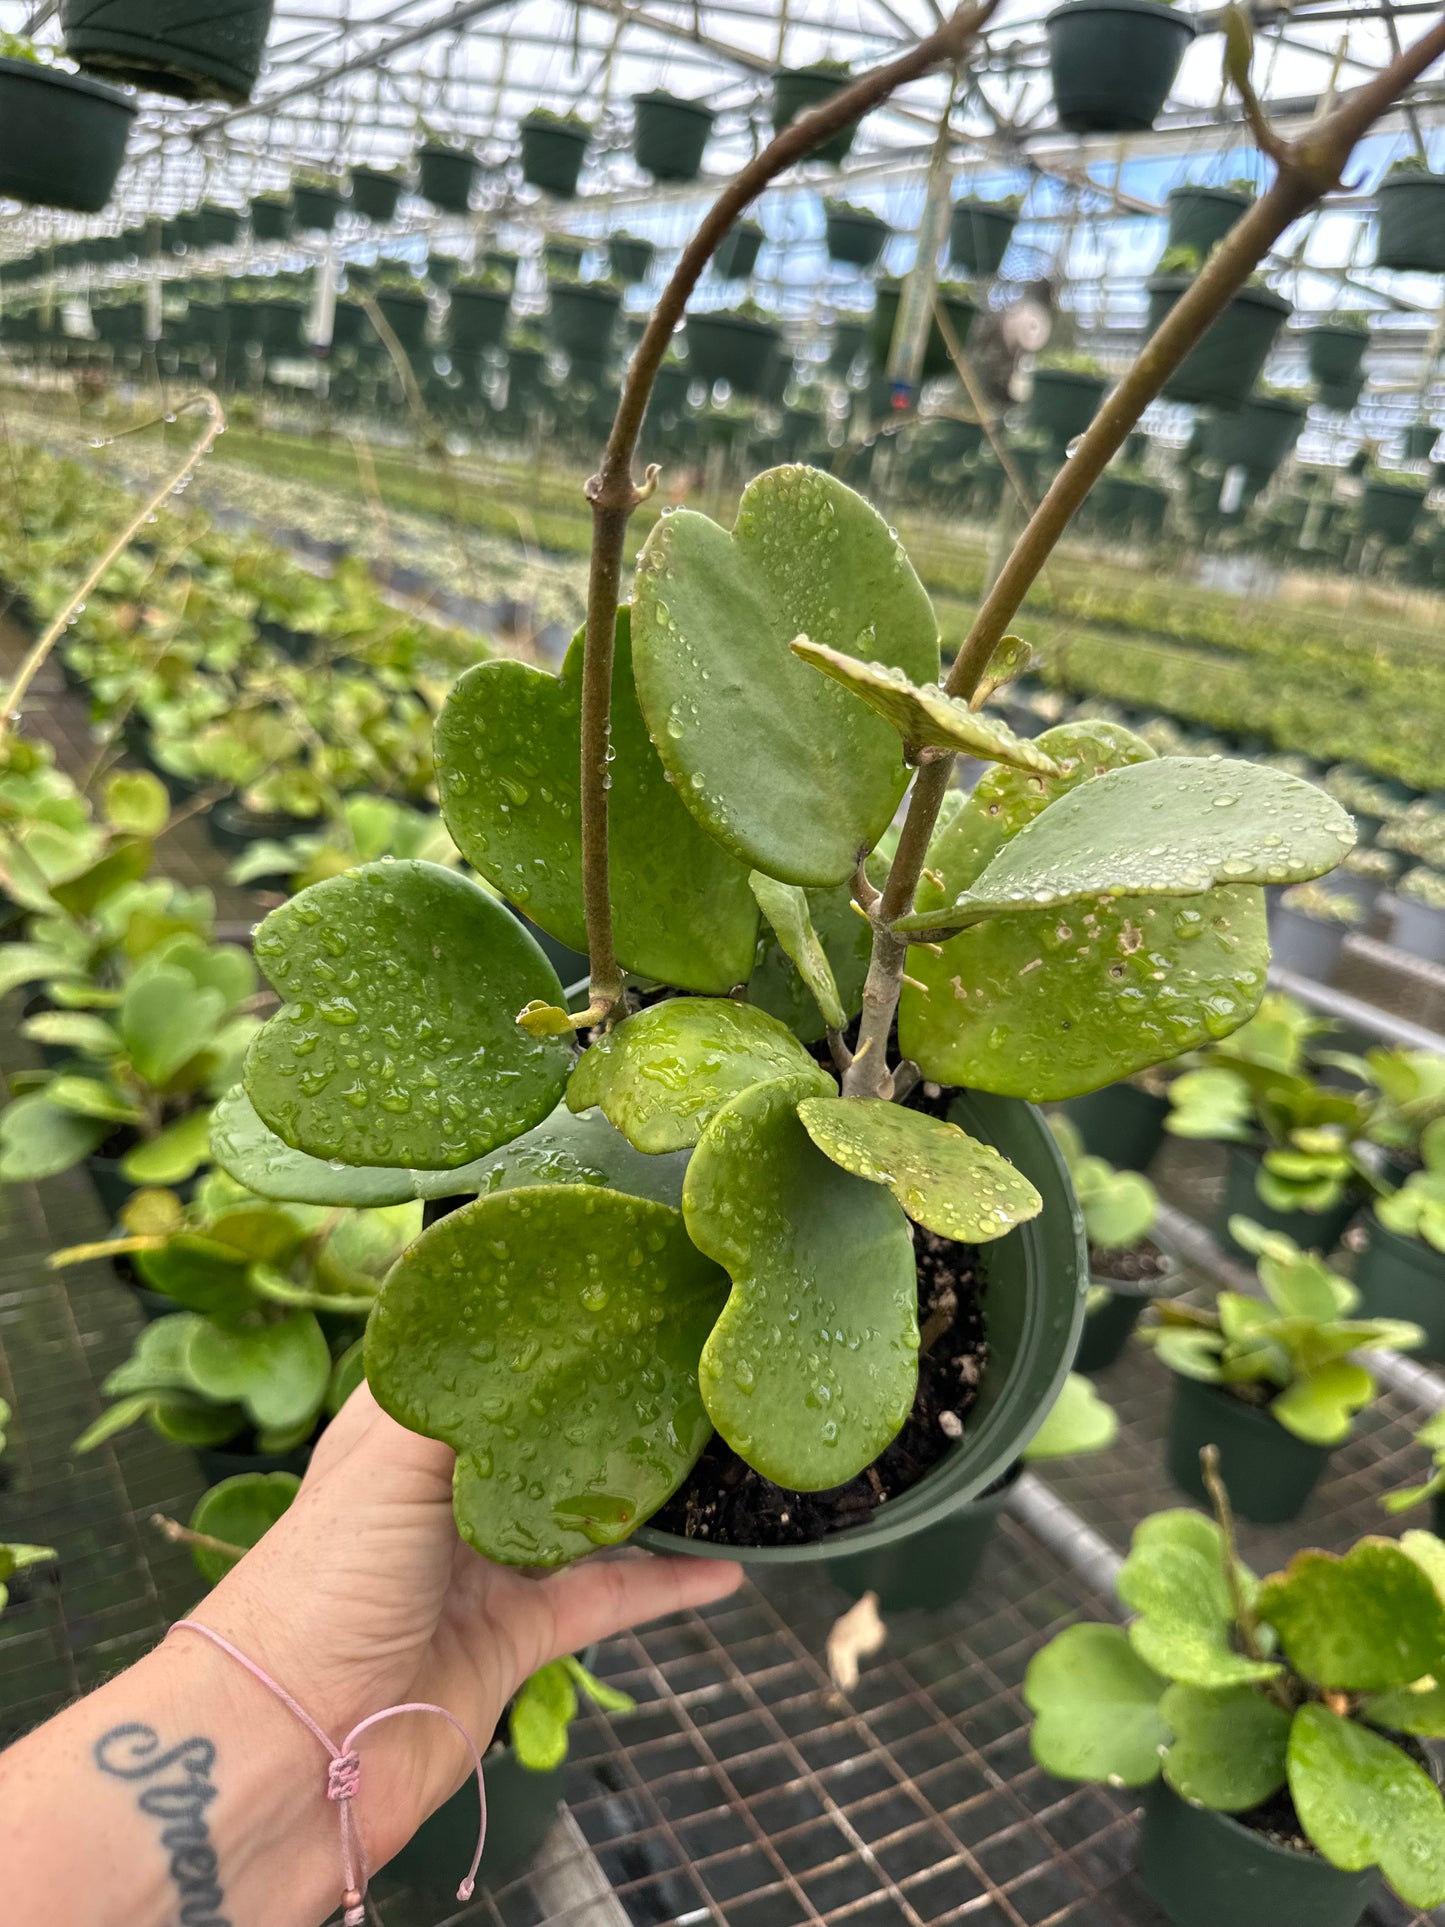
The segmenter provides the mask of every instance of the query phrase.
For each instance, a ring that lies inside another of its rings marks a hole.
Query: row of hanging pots
[[[1016,208],[1007,203],[965,198],[955,203],[950,218],[949,257],[952,264],[971,274],[987,277],[997,274],[1007,253],[1019,216]]]

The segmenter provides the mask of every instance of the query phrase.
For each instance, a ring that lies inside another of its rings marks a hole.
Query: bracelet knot
[[[327,1779],[327,1798],[333,1801],[352,1800],[358,1795],[360,1783],[360,1759],[358,1754],[354,1750],[338,1754],[329,1761]]]

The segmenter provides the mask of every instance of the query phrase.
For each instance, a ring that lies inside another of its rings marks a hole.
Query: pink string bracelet
[[[169,1630],[195,1632],[227,1654],[273,1694],[318,1741],[330,1756],[325,1795],[339,1807],[343,1883],[343,1927],[365,1927],[364,1899],[369,1877],[353,1805],[360,1789],[360,1759],[354,1744],[366,1730],[396,1715],[415,1712],[436,1714],[448,1721],[465,1740],[475,1763],[480,1811],[478,1839],[466,1877],[457,1889],[457,1898],[464,1902],[472,1897],[486,1836],[487,1807],[481,1756],[468,1730],[444,1707],[431,1703],[405,1703],[385,1708],[359,1721],[337,1746],[302,1706],[273,1678],[216,1631],[192,1619],[176,1621]]]

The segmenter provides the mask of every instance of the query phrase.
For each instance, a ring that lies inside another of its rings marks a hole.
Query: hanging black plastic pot
[[[718,246],[713,256],[713,269],[720,278],[730,280],[744,279],[752,274],[765,234],[758,223],[744,218],[735,222]]]
[[[1226,468],[1241,466],[1261,481],[1272,475],[1295,446],[1304,425],[1307,411],[1303,404],[1277,395],[1258,394],[1250,397],[1238,411],[1211,415],[1205,420],[1204,455]]]
[[[287,241],[291,236],[294,220],[294,209],[289,199],[280,196],[259,198],[251,202],[249,216],[253,239],[259,243],[275,243]]]
[[[649,402],[649,415],[653,418],[676,414],[686,407],[692,379],[691,371],[684,365],[674,362],[665,362],[658,368]]]
[[[724,311],[689,315],[684,320],[689,364],[694,375],[710,387],[717,381],[726,381],[733,390],[756,398],[765,395],[770,368],[778,360],[783,339],[778,324],[735,313]]]
[[[581,170],[591,135],[590,129],[580,124],[538,115],[528,115],[519,123],[522,175],[526,182],[564,200],[575,198]]]
[[[942,1522],[903,1540],[874,1546],[873,1550],[826,1561],[827,1576],[854,1600],[873,1590],[883,1614],[914,1609],[937,1610],[952,1605],[965,1595],[976,1578],[1001,1513],[1023,1468],[1017,1463],[989,1491],[959,1507]]]
[[[483,256],[483,267],[503,276],[509,288],[514,288],[519,264],[519,257],[515,254],[504,250],[488,249]]]
[[[1420,1238],[1390,1231],[1371,1210],[1365,1217],[1365,1243],[1355,1268],[1354,1279],[1361,1296],[1360,1317],[1403,1319],[1423,1327],[1427,1337],[1416,1355],[1438,1361],[1445,1360],[1445,1255]]]
[[[1163,386],[1162,394],[1170,400],[1223,409],[1239,408],[1255,386],[1291,306],[1266,286],[1242,287]],[[1155,275],[1148,280],[1149,304],[1147,330],[1151,337],[1191,282],[1183,275]],[[1152,4],[1152,0],[1137,0],[1137,4]]]
[[[448,337],[452,347],[461,352],[473,352],[499,346],[504,339],[511,299],[509,291],[499,288],[463,286],[453,286],[449,294]]]
[[[950,222],[949,259],[954,265],[969,273],[985,276],[995,275],[1001,267],[1019,217],[1012,207],[974,199],[962,199],[954,205]]]
[[[774,74],[773,128],[778,134],[802,113],[830,99],[850,84],[851,77],[847,71],[820,65],[794,69],[780,68]],[[848,124],[808,153],[804,158],[839,165],[851,149],[859,123],[855,121]]]
[[[1201,1448],[1212,1442],[1219,1451],[1221,1475],[1237,1514],[1256,1524],[1282,1524],[1297,1517],[1319,1481],[1329,1457],[1329,1448],[1299,1439],[1271,1416],[1267,1407],[1249,1404],[1223,1387],[1176,1375],[1166,1452],[1166,1466],[1177,1484],[1201,1505],[1210,1504],[1199,1461]]]
[[[1329,982],[1338,966],[1349,925],[1334,918],[1313,916],[1281,902],[1271,907],[1269,913],[1269,931],[1272,961],[1281,968],[1321,983]],[[1285,547],[1293,548],[1293,538]]]
[[[1376,266],[1402,272],[1445,273],[1445,176],[1422,171],[1393,173],[1380,183],[1377,193],[1377,223]]]
[[[902,283],[886,280],[877,285],[871,333],[871,346],[876,365],[881,369],[886,367],[898,311]],[[944,308],[960,346],[965,345],[978,311],[965,293],[939,286],[935,295]],[[925,349],[922,379],[926,381],[951,372],[953,365],[947,343],[935,316]]]
[[[308,183],[294,183],[292,191],[294,225],[303,230],[331,232],[345,205],[345,198],[339,189],[323,185]]]
[[[395,335],[400,346],[410,356],[418,354],[424,349],[429,307],[424,293],[398,289],[382,289],[377,292],[375,299],[380,313]]]
[[[1234,1241],[1228,1230],[1228,1218],[1237,1215],[1249,1218],[1269,1230],[1282,1232],[1301,1248],[1327,1255],[1334,1250],[1359,1207],[1359,1195],[1351,1189],[1333,1206],[1324,1211],[1276,1210],[1259,1197],[1256,1181],[1261,1167],[1261,1153],[1246,1145],[1232,1144],[1228,1149],[1224,1195],[1214,1226],[1219,1242],[1233,1256],[1249,1263],[1252,1256]]]
[[[201,243],[206,246],[229,246],[235,244],[239,236],[243,218],[239,212],[211,203],[205,203],[198,211]]]
[[[1356,381],[1369,341],[1367,331],[1329,323],[1322,323],[1306,332],[1305,338],[1309,373],[1312,379],[1323,387],[1344,387]]]
[[[1426,488],[1372,477],[1366,480],[1361,500],[1360,524],[1363,534],[1380,536],[1387,544],[1398,546],[1408,542],[1423,514]]]
[[[614,331],[621,300],[620,290],[606,283],[563,283],[550,286],[546,326],[551,337],[573,361],[598,362],[605,360]]]
[[[866,270],[876,264],[893,232],[891,225],[869,210],[839,204],[828,206],[825,211],[827,252],[832,261]]]
[[[1180,1270],[1172,1259],[1165,1259],[1161,1270],[1145,1280],[1120,1280],[1095,1272],[1090,1276],[1091,1297],[1096,1287],[1108,1295],[1087,1309],[1074,1369],[1085,1374],[1103,1370],[1115,1363],[1122,1354],[1145,1308],[1156,1298],[1168,1296],[1180,1288]]]
[[[1148,131],[1167,98],[1185,52],[1197,29],[1189,16],[1156,0],[1070,0],[1046,18],[1054,106],[1061,126],[1074,133],[1126,133]]]
[[[361,166],[352,169],[350,175],[350,197],[353,211],[375,224],[388,224],[395,218],[403,184],[399,176],[377,169]]]
[[[802,1564],[871,1555],[949,1521],[1008,1474],[1056,1398],[1075,1351],[1083,1314],[1087,1267],[1082,1222],[1058,1148],[1034,1106],[970,1091],[953,1097],[949,1119],[996,1148],[1042,1192],[1042,1213],[981,1250],[980,1260],[986,1279],[988,1357],[975,1402],[964,1421],[963,1435],[910,1490],[896,1495],[861,1524],[811,1544],[763,1547],[716,1545],[645,1526],[635,1537],[646,1550],[731,1557],[763,1565]]]
[[[259,311],[261,344],[267,353],[274,355],[296,355],[304,352],[306,346],[302,332],[306,315],[306,305],[297,299],[277,297],[254,304]]]
[[[615,233],[609,239],[609,259],[612,273],[619,281],[629,286],[644,281],[651,268],[655,254],[655,245],[651,241],[622,233]]]
[[[559,237],[554,237],[544,241],[542,257],[550,279],[553,274],[574,277],[579,277],[586,249],[583,244]]]
[[[433,286],[444,291],[448,289],[463,270],[464,264],[457,256],[428,251],[426,276]]]
[[[1412,461],[1424,461],[1429,459],[1439,437],[1439,430],[1433,422],[1423,421],[1407,425],[1404,436],[1404,459]]]
[[[98,81],[28,60],[0,58],[0,198],[84,213],[99,213],[107,204],[115,186],[136,108],[124,95]]]
[[[340,349],[357,348],[375,336],[369,317],[359,302],[341,299],[336,302],[333,315],[332,347]]]
[[[475,156],[467,149],[425,142],[417,151],[416,158],[418,173],[417,192],[437,210],[446,213],[465,214],[469,212],[471,191],[477,168]]]
[[[543,350],[526,343],[510,344],[507,353],[508,377],[508,406],[521,397],[534,397],[540,394],[547,385],[547,356]]]
[[[1054,447],[1063,448],[1087,429],[1102,402],[1108,384],[1105,377],[1080,370],[1043,367],[1035,370],[1025,417],[1029,429],[1046,437]]]
[[[1188,1804],[1160,1780],[1147,1789],[1137,1863],[1142,1884],[1176,1927],[1302,1927],[1355,1927],[1379,1890],[1379,1876],[1373,1867],[1361,1872],[1342,1872],[1317,1854],[1283,1844],[1227,1814]]]
[[[1229,188],[1189,184],[1174,188],[1167,195],[1167,247],[1191,249],[1203,260],[1253,202],[1249,194]]]
[[[221,7],[213,0],[61,0],[60,17],[67,53],[83,68],[110,79],[184,100],[219,99],[238,104],[248,100],[260,71],[273,10],[273,0],[230,0]]]
[[[869,324],[866,320],[841,317],[835,323],[827,363],[828,369],[845,377],[867,345],[869,337]]]
[[[658,181],[681,182],[694,180],[700,172],[703,155],[715,118],[715,111],[702,103],[679,98],[661,89],[633,96],[635,109],[633,150],[638,166]]]
[[[1170,1109],[1167,1099],[1146,1091],[1124,1080],[1065,1102],[1063,1110],[1082,1136],[1087,1151],[1125,1169],[1145,1171],[1164,1142],[1165,1124]]]

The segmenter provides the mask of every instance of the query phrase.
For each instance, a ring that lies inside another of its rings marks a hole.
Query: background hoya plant
[[[550,1566],[626,1537],[685,1483],[715,1430],[745,1474],[786,1492],[830,1491],[866,1472],[910,1418],[936,1309],[921,1288],[939,1264],[971,1272],[977,1251],[1041,1211],[1040,1189],[981,1136],[948,1118],[955,1088],[1027,1099],[1067,1098],[1224,1034],[1256,1010],[1268,960],[1263,888],[1331,869],[1353,835],[1334,801],[1285,772],[1217,759],[1161,758],[1114,724],[1068,725],[1025,741],[982,704],[1019,656],[1011,644],[972,704],[944,690],[934,610],[896,537],[867,502],[825,473],[783,466],[749,485],[731,531],[692,511],[664,516],[642,549],[631,610],[577,641],[557,677],[513,660],[478,664],[457,682],[436,727],[437,773],[447,830],[467,862],[552,938],[592,953],[589,1008],[569,1013],[554,970],[505,905],[464,875],[419,860],[369,864],[304,889],[259,926],[255,958],[285,1002],[255,1037],[216,1136],[216,1155],[251,1190],[349,1204],[480,1194],[423,1232],[390,1273],[367,1329],[367,1377],[393,1416],[457,1449],[456,1511],[464,1536],[493,1558]],[[889,838],[901,800],[944,776],[921,848],[917,816]],[[945,790],[953,754],[989,765],[973,794]],[[595,841],[597,742],[605,746],[605,864]],[[1015,1454],[1048,1405],[1042,1397],[1012,1442]],[[1050,1399],[1068,1361],[1064,1329]]]

